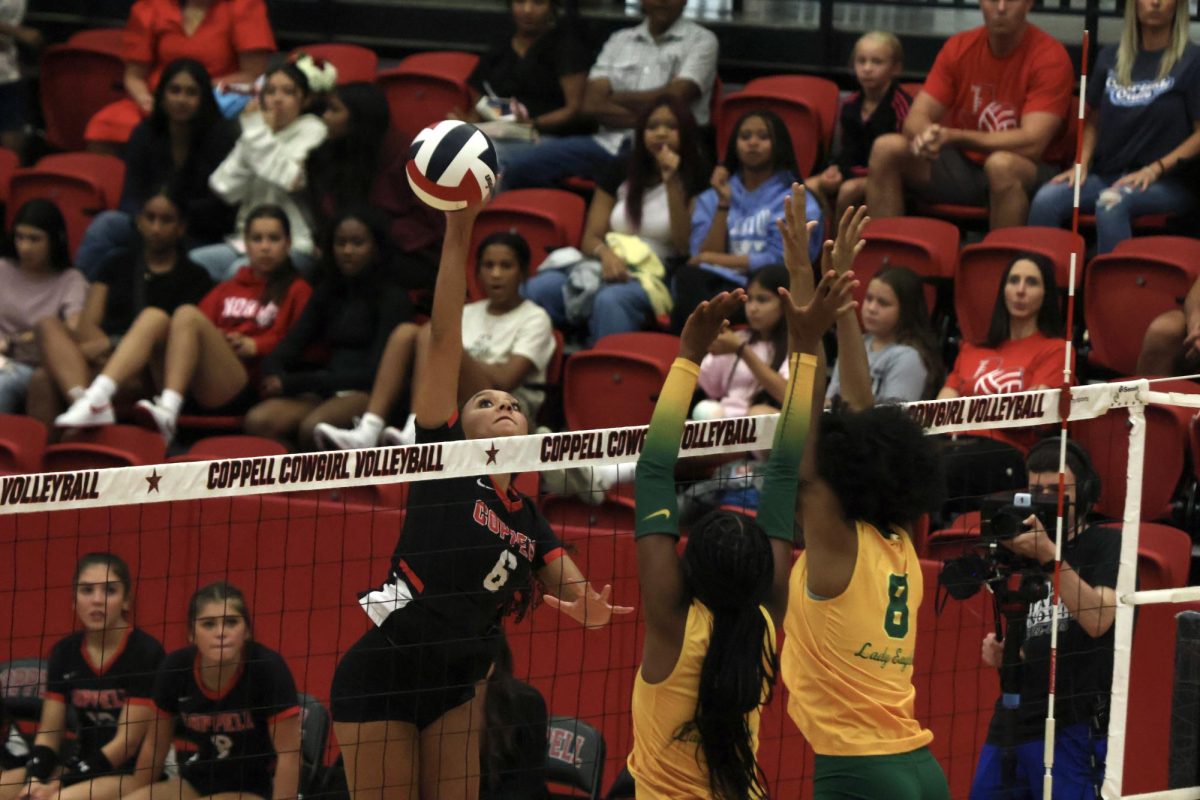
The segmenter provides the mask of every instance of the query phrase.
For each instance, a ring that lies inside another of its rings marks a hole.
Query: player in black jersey
[[[123,559],[108,553],[90,553],[79,559],[73,581],[76,613],[83,629],[55,643],[49,657],[46,688],[35,743],[25,766],[0,775],[0,799],[47,800],[112,800],[120,794],[120,776],[129,774],[153,713],[147,704],[155,673],[165,653],[157,640],[130,624],[128,617],[132,601],[130,571]],[[66,763],[61,757],[69,705],[74,708],[78,721],[76,754]]]
[[[481,687],[495,656],[499,622],[509,613],[523,614],[535,597],[535,582],[547,588],[547,602],[590,628],[605,626],[613,614],[633,611],[610,604],[611,586],[593,590],[531,502],[512,488],[510,474],[425,481],[411,483],[405,522],[385,585],[361,596],[360,603],[375,625],[345,654],[336,671],[331,694],[334,730],[344,758],[350,793],[382,800],[477,798],[479,789],[479,740],[483,729]],[[456,409],[462,351],[461,321],[466,288],[466,263],[472,227],[480,207],[449,213],[430,322],[419,343],[412,409],[416,417],[419,443],[469,439],[494,440],[528,433],[529,424],[516,400],[505,391],[481,390]]]
[[[124,795],[124,800],[196,800],[201,797],[283,799],[297,797],[300,768],[300,710],[292,674],[279,654],[253,640],[250,618],[243,593],[225,582],[215,582],[196,591],[189,604],[188,620],[191,645],[167,655],[158,672],[153,691],[156,719],[138,757],[136,774],[143,785],[138,791]],[[144,785],[161,774],[178,721],[185,736],[197,749],[194,755],[180,766],[179,776]]]

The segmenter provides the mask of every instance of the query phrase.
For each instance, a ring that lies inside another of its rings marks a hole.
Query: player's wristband
[[[111,762],[101,749],[86,759],[81,760],[76,768],[80,775],[99,775],[108,773],[113,771],[113,766]]]
[[[32,748],[31,755],[25,766],[27,778],[35,779],[44,783],[48,781],[58,765],[58,754],[54,749],[45,745],[37,745]]]

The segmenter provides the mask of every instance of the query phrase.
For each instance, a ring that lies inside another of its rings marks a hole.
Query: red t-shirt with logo
[[[1066,50],[1059,41],[1035,26],[1029,24],[1016,50],[1003,58],[994,57],[989,45],[986,27],[977,28],[952,36],[942,48],[922,88],[947,109],[940,123],[948,127],[989,132],[1017,128],[1023,116],[1035,112],[1051,113],[1061,118],[1066,117],[1074,83],[1074,71]],[[981,164],[987,154],[965,149],[963,154]]]
[[[1065,343],[1062,338],[1050,338],[1039,332],[1022,339],[1005,341],[997,348],[976,346],[968,343],[963,344],[952,371],[944,386],[954,390],[961,396],[985,395],[1026,391],[1036,386],[1055,387],[1061,385]]]

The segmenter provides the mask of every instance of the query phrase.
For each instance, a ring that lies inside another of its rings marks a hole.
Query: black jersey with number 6
[[[417,481],[411,484],[404,527],[392,558],[392,577],[402,579],[412,590],[415,605],[434,614],[444,622],[446,638],[482,636],[491,630],[518,590],[529,585],[530,574],[562,554],[562,544],[528,498],[512,490],[501,492],[489,476]],[[461,440],[466,438],[456,417],[438,429],[417,429],[417,442],[422,444]],[[505,440],[499,439],[491,444],[502,464]],[[385,614],[378,616],[368,605],[368,611],[378,625]],[[369,599],[375,592],[363,596]]]
[[[154,689],[153,701],[160,715],[181,719],[184,736],[198,747],[196,754],[181,767],[181,776],[202,794],[230,791],[242,791],[270,798],[275,754],[270,728],[273,722],[299,713],[298,697],[291,672],[278,653],[254,641],[246,642],[243,660],[236,676],[223,692],[216,693],[204,686],[199,673],[199,655],[194,645],[172,652],[162,663]]]
[[[126,702],[150,698],[157,670],[164,657],[164,649],[156,639],[143,631],[132,626],[125,629],[125,634],[114,655],[103,667],[94,663],[87,650],[85,633],[81,631],[63,638],[52,647],[48,663],[46,697],[74,707],[78,717],[78,758],[84,760],[95,754],[117,734],[117,723]]]

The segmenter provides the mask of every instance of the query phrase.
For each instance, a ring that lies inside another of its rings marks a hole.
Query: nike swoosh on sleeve
[[[671,516],[671,512],[668,508],[663,508],[644,517],[642,521],[648,521],[660,516],[665,519],[669,520]]]

